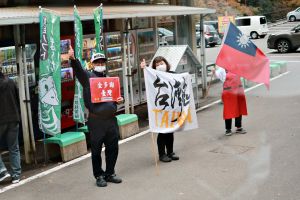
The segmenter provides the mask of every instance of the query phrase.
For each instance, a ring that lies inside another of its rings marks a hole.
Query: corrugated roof
[[[134,18],[139,17],[169,16],[187,15],[206,14],[210,14],[215,13],[214,9],[181,6],[163,5],[124,5],[120,6],[113,5],[109,6],[103,6],[103,18],[106,19]],[[0,8],[0,25],[28,24],[39,23],[39,7],[10,7],[8,8]],[[46,7],[46,8],[54,11],[61,16],[61,22],[69,21],[73,21],[73,7]],[[79,11],[82,20],[93,20],[93,9],[95,9],[95,6],[83,6],[81,7],[77,7]]]
[[[157,50],[150,63],[149,66],[152,66],[152,63],[155,57],[156,58],[157,56],[161,56],[165,58],[169,62],[171,67],[171,71],[175,71],[185,53],[187,53],[190,57],[194,63],[196,65],[200,68],[201,64],[188,45],[170,45],[168,46],[160,46]]]

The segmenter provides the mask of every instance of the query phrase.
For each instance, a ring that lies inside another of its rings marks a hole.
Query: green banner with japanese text
[[[40,23],[40,49],[39,72],[39,82],[38,86],[39,90],[39,126],[42,132],[51,135],[55,135],[61,133],[61,69],[60,46],[60,17],[47,10],[41,9],[39,17]]]
[[[83,89],[80,83],[76,77],[75,82],[75,90],[73,106],[73,120],[76,122],[81,123],[85,123],[84,114],[84,106],[83,93]],[[83,32],[82,25],[78,11],[76,7],[74,7],[74,22],[75,42],[75,57],[82,63],[83,63],[82,59],[83,45]]]
[[[102,5],[93,10],[95,11],[93,12],[94,16],[94,23],[95,27],[96,43],[96,52],[104,55],[104,51],[103,30],[103,10]]]

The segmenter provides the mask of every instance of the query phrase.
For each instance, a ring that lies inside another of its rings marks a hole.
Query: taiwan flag
[[[216,61],[216,65],[217,65],[233,73],[251,81],[259,83],[264,83],[269,90],[269,83],[270,71],[269,60],[261,50],[255,46],[249,38],[245,35],[231,22],[228,27],[224,37],[224,41],[221,49]]]

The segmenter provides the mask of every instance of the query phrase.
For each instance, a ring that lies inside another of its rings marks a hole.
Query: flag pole
[[[46,134],[47,133],[43,132],[43,137],[44,135],[43,142],[44,146],[43,144],[44,147],[44,164],[46,165],[48,162],[48,150],[46,142]]]
[[[100,5],[101,6],[96,7],[98,8],[103,6],[102,2]]]
[[[78,132],[78,122],[76,122],[76,132]],[[76,6],[76,5],[74,5],[74,10],[78,8]],[[75,23],[75,16],[73,14],[74,20]],[[74,114],[74,109],[73,111],[73,116]],[[76,83],[75,86],[76,88]],[[75,12],[76,11],[74,11],[74,12]],[[70,43],[70,45],[71,45],[71,44]]]
[[[152,131],[151,135],[152,141],[152,150],[155,162],[156,174],[158,177],[159,173],[159,168],[157,156],[155,149],[155,147],[154,134]]]
[[[205,99],[208,95],[211,85],[212,80],[214,76],[214,73],[212,73],[210,81],[206,92],[204,97]],[[215,69],[215,67],[212,68]]]
[[[44,164],[45,166],[48,162],[48,154],[47,149],[46,138],[46,134],[44,130],[43,131],[43,142],[44,156]],[[39,6],[39,12],[41,13],[44,8],[41,7],[43,6]],[[40,107],[39,108],[40,110]]]

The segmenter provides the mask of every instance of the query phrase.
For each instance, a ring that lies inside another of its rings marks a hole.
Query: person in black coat
[[[159,160],[163,162],[170,162],[173,160],[179,160],[179,157],[176,155],[175,154],[173,150],[174,140],[174,133],[172,132],[170,133],[158,133],[157,139],[157,143],[159,156]],[[170,65],[164,57],[160,56],[159,56],[155,58],[152,63],[152,68],[156,70],[172,73],[175,73],[171,71],[170,70]],[[140,65],[142,69],[146,67],[146,63],[144,58]]]
[[[13,80],[6,78],[2,72],[0,67],[0,92],[1,96],[0,111],[1,112],[0,119],[0,140],[4,142],[8,148],[10,158],[11,174],[9,174],[2,160],[0,154],[0,182],[10,177],[11,177],[13,183],[18,183],[20,179],[21,171],[21,166],[19,146],[18,140],[19,128],[20,116],[19,111],[20,113],[19,105],[20,105],[17,88]]]
[[[98,53],[94,53],[91,60],[92,64],[92,71],[88,71],[82,68],[81,62],[77,59],[75,59],[72,47],[70,47],[69,54],[69,58],[75,75],[83,87],[83,95],[85,106],[88,109],[89,113],[87,125],[90,133],[92,166],[93,166],[93,174],[96,179],[97,186],[102,187],[108,186],[106,182],[121,183],[122,179],[115,175],[115,166],[118,155],[118,145],[119,131],[116,117],[115,116],[117,109],[117,103],[122,103],[124,98],[120,97],[117,102],[111,102],[91,103],[91,95],[89,79],[97,77],[106,77],[106,59],[104,54]],[[102,170],[102,165],[101,150],[104,143],[105,149],[106,170]]]

